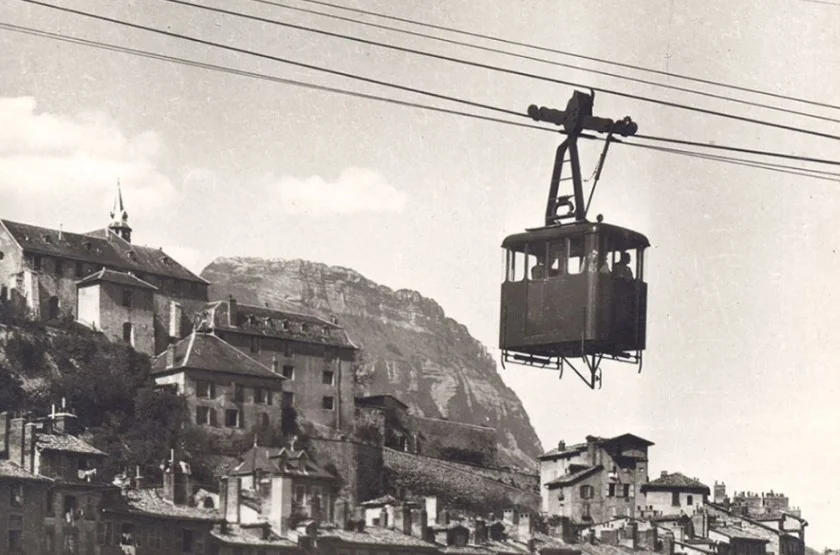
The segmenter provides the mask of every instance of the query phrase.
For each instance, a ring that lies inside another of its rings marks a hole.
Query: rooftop
[[[172,519],[212,522],[218,522],[223,520],[223,515],[218,510],[182,505],[176,505],[164,498],[157,489],[126,490],[123,494],[124,506],[109,508],[115,512],[125,512],[139,515],[143,514]]]
[[[654,445],[654,443],[633,434],[627,433],[609,438],[605,438],[596,436],[587,436],[587,442],[564,446],[562,450],[558,447],[547,452],[539,457],[540,461],[554,458],[561,458],[575,455],[587,449],[588,445],[590,441],[600,446],[609,446],[617,444],[631,444],[640,445],[647,447]]]
[[[437,550],[434,545],[412,536],[405,535],[397,531],[373,526],[374,527],[365,527],[364,531],[360,532],[353,530],[344,530],[337,527],[331,528],[321,528],[319,536],[326,538],[334,538],[343,542],[360,545],[383,546],[393,546],[408,547],[416,549],[420,549]]]
[[[152,290],[158,290],[156,287],[140,279],[131,273],[119,272],[104,268],[90,275],[77,282],[77,285],[82,287],[101,282],[106,282]]]
[[[38,433],[36,441],[37,448],[42,451],[51,451],[99,456],[106,456],[106,453],[99,450],[75,436],[67,434],[49,433]]]
[[[205,284],[209,283],[190,271],[159,249],[131,244],[106,228],[85,234],[72,233],[0,219],[0,226],[4,226],[24,251],[87,262],[96,265],[126,271],[143,272]]]
[[[678,472],[676,473],[666,474],[648,483],[641,486],[641,491],[668,489],[666,490],[684,490],[699,491],[706,494],[710,493],[709,487],[694,479],[688,477]]]
[[[561,476],[546,483],[545,486],[550,489],[558,487],[562,487],[571,485],[582,479],[594,474],[605,469],[601,464],[593,467],[587,467],[577,471]]]
[[[32,473],[27,470],[8,460],[0,459],[0,479],[4,479],[25,480],[42,482],[47,483],[52,481],[51,479]]]
[[[287,538],[278,535],[272,531],[268,535],[268,537],[264,539],[262,535],[262,527],[256,527],[252,529],[233,524],[226,524],[224,532],[221,526],[217,526],[211,531],[211,535],[222,543],[228,545],[260,546],[284,548],[289,549],[298,549],[297,544]]]
[[[168,352],[164,351],[152,360],[152,375],[157,375],[175,372],[185,369],[194,369],[283,380],[282,376],[275,373],[267,367],[229,344],[213,334],[194,332],[174,345],[174,364],[171,368],[167,367]]]
[[[759,536],[737,527],[731,526],[720,526],[712,528],[713,531],[732,539],[739,539],[744,540],[759,541],[767,543],[769,540],[764,539]]]

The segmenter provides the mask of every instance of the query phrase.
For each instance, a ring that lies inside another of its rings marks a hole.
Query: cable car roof
[[[588,234],[599,233],[609,237],[614,241],[618,240],[619,244],[611,243],[616,250],[626,250],[640,248],[646,248],[650,246],[648,239],[643,235],[632,230],[609,224],[585,221],[575,223],[537,228],[506,237],[502,243],[502,248],[511,249],[516,249],[528,243],[541,243],[563,238],[581,237]]]

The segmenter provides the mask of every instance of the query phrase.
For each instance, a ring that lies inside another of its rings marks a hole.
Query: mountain
[[[368,394],[393,394],[423,416],[447,418],[454,421],[494,427],[497,431],[500,464],[535,468],[535,458],[542,453],[541,444],[518,397],[504,384],[487,349],[471,336],[465,326],[448,317],[436,302],[410,290],[394,290],[375,283],[353,270],[300,260],[245,258],[218,258],[202,271],[201,276],[211,282],[211,298],[221,299],[231,295],[241,303],[314,313],[326,317],[334,314],[355,343],[362,348],[366,370],[372,374],[371,383],[366,386]]]

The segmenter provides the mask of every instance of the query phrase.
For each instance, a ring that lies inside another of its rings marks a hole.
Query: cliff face
[[[422,415],[493,427],[497,430],[500,463],[533,468],[535,457],[542,453],[540,442],[518,397],[503,382],[488,351],[468,333],[466,327],[446,316],[438,304],[414,291],[404,290],[395,291],[372,282],[353,270],[300,260],[270,260],[255,258],[220,258],[208,265],[200,275],[212,283],[211,298],[219,299],[232,295],[242,303],[315,313],[324,317],[336,315],[355,343],[362,348],[366,369],[372,376],[366,392],[373,394],[393,394]]]

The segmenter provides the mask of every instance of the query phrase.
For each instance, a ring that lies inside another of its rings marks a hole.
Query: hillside
[[[540,442],[518,397],[503,382],[487,349],[471,336],[465,326],[448,317],[436,302],[410,290],[393,290],[375,283],[353,270],[300,260],[245,258],[220,258],[208,265],[200,275],[212,283],[211,298],[224,298],[231,294],[241,303],[315,313],[325,317],[335,314],[358,346],[362,347],[365,367],[371,374],[371,383],[366,386],[369,394],[394,394],[420,414],[496,428],[501,464],[534,467],[534,458],[543,452]]]

